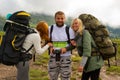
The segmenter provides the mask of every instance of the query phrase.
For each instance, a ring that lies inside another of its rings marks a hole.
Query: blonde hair
[[[84,27],[83,29],[83,24],[81,19],[76,18],[72,21],[71,28],[73,24],[76,20],[79,24],[79,27],[77,31],[78,32],[79,32],[81,36],[83,31]]]
[[[49,41],[48,29],[48,25],[45,21],[42,21],[38,22],[38,23],[36,27],[37,30],[40,34],[41,39],[44,39],[45,41]]]

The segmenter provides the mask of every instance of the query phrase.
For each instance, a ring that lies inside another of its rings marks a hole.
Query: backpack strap
[[[66,27],[66,32],[68,40],[67,42],[70,43],[70,39],[69,28],[71,27],[67,26]]]
[[[51,25],[50,32],[50,42],[52,42],[52,35],[53,29],[53,25]]]
[[[34,45],[32,44],[29,49],[24,52],[21,54],[22,56],[23,59],[24,57],[23,62],[23,66],[25,66],[25,61],[32,59],[32,54],[25,54],[27,53],[31,50]]]
[[[26,53],[30,51],[34,45],[32,44],[28,50],[26,50],[26,52],[24,53]]]
[[[69,26],[66,26],[65,29],[67,35],[68,41],[66,42],[70,43],[70,37],[69,30]],[[50,30],[50,42],[52,42],[52,37],[53,27],[55,26],[51,25]],[[50,54],[50,49],[48,53]]]

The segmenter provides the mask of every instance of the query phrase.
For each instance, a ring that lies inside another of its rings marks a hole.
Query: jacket
[[[104,62],[101,55],[92,56],[91,53],[92,55],[92,45],[96,46],[94,41],[92,37],[88,31],[86,30],[83,31],[83,35],[82,38],[84,39],[80,40],[81,37],[79,37],[79,39],[77,41],[77,49],[79,49],[81,45],[82,49],[82,56],[88,57],[87,61],[85,65],[84,70],[86,72],[92,71],[100,68],[103,66]]]

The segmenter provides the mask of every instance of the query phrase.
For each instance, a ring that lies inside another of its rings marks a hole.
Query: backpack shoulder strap
[[[53,25],[51,25],[50,30],[50,41],[52,41],[52,35],[53,29]]]
[[[66,32],[68,40],[68,43],[70,43],[70,39],[69,28],[70,28],[67,24],[66,28]]]

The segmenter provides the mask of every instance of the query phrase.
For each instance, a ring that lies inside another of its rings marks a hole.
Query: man
[[[55,16],[55,24],[52,25],[49,30],[50,38],[51,42],[52,40],[53,46],[50,50],[50,59],[48,65],[49,63],[48,68],[50,70],[48,70],[50,78],[50,80],[58,80],[58,77],[60,73],[61,80],[70,80],[71,68],[71,52],[69,46],[69,41],[71,40],[68,40],[68,37],[66,31],[66,27],[67,25],[65,23],[65,16],[64,12],[60,11],[58,11],[57,13],[56,11],[54,18]],[[74,32],[70,27],[69,29],[69,38],[72,39],[74,39]],[[52,27],[52,31],[51,29]]]

